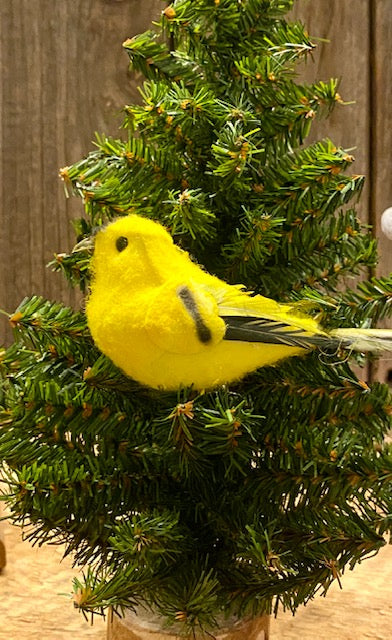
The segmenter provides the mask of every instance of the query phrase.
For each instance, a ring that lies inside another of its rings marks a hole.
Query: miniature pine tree
[[[259,370],[240,382],[198,395],[192,388],[172,393],[151,390],[126,377],[92,343],[84,313],[34,296],[23,301],[10,318],[16,341],[2,353],[0,457],[3,461],[4,494],[14,523],[25,525],[25,537],[36,543],[60,541],[86,571],[84,581],[74,580],[74,602],[85,613],[102,612],[110,605],[117,611],[144,603],[187,633],[216,629],[220,615],[253,616],[283,607],[293,610],[327,588],[342,572],[384,546],[384,534],[390,530],[392,459],[385,439],[392,410],[387,386],[367,383],[357,378],[348,355],[311,353]],[[296,64],[315,49],[302,24],[284,19],[294,0],[176,0],[165,9],[155,29],[124,42],[133,69],[145,75],[141,104],[125,106],[126,141],[99,136],[94,152],[61,173],[68,188],[83,199],[86,214],[75,224],[77,240],[88,237],[95,227],[132,212],[159,220],[170,229],[175,241],[218,277],[275,299],[299,301],[326,326],[368,326],[390,313],[392,284],[386,277],[339,288],[343,277],[362,274],[377,263],[375,240],[357,219],[355,207],[364,177],[345,173],[354,158],[327,139],[307,146],[304,141],[316,116],[326,116],[340,100],[336,81],[301,84],[295,74]],[[69,255],[59,254],[52,265],[85,293],[88,289],[90,252],[81,245]]]

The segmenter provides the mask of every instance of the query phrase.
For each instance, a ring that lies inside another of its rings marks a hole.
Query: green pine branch
[[[391,446],[386,439],[391,426],[392,404],[387,385],[366,383],[351,370],[352,354],[315,352],[263,368],[233,384],[198,394],[191,387],[168,393],[150,389],[130,379],[93,345],[84,313],[32,295],[9,316],[16,342],[0,352],[0,454],[3,492],[14,523],[24,525],[26,538],[34,544],[61,542],[77,564],[87,567],[83,579],[74,580],[74,604],[86,615],[144,605],[165,616],[167,623],[188,635],[215,630],[232,614],[238,617],[298,607],[339,580],[342,573],[380,549],[391,530]],[[293,0],[175,0],[165,7],[154,29],[124,42],[132,70],[145,75],[140,104],[124,107],[126,141],[99,135],[92,153],[60,172],[67,191],[82,200],[86,214],[74,223],[76,245],[71,253],[55,255],[50,266],[87,293],[90,285],[91,240],[98,226],[133,212],[163,222],[178,243],[208,270],[230,282],[293,304],[294,310],[311,314],[325,327],[349,326],[368,327],[391,315],[391,279],[383,276],[348,287],[344,278],[360,274],[377,263],[376,241],[357,218],[356,205],[364,183],[363,176],[351,175],[352,155],[327,139],[305,146],[312,122],[342,103],[336,80],[301,84],[296,75],[297,64],[315,49],[303,25],[284,19]]]

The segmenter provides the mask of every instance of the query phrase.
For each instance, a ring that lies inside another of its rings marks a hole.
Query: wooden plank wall
[[[78,197],[66,200],[62,183],[58,176],[59,168],[81,159],[93,148],[92,142],[96,132],[120,136],[126,134],[118,130],[122,120],[121,110],[124,104],[137,100],[136,82],[128,73],[128,57],[122,46],[123,40],[149,28],[152,19],[156,19],[162,9],[162,0],[0,0],[0,137],[1,151],[0,174],[0,308],[12,312],[25,296],[36,294],[73,304],[76,297],[61,276],[45,268],[55,252],[71,250],[74,240],[70,220],[81,215],[84,207]],[[1,318],[0,344],[13,339],[7,319]]]
[[[68,251],[72,246],[73,238],[69,221],[82,212],[82,205],[78,199],[65,199],[57,169],[82,157],[91,149],[95,131],[119,135],[122,105],[137,100],[136,87],[127,70],[127,57],[120,46],[124,39],[146,29],[162,10],[162,0],[1,0],[0,5],[0,137],[1,142],[0,261],[0,308],[11,312],[24,296],[35,293],[72,304],[76,299],[60,276],[52,274],[45,266],[55,251]],[[392,146],[392,64],[391,59],[392,25],[392,1],[387,0],[298,0],[292,14],[303,21],[318,45],[313,62],[309,61],[303,71],[306,79],[327,79],[332,76],[341,78],[340,92],[344,100],[356,102],[349,106],[338,106],[329,120],[314,124],[313,138],[327,136],[347,148],[355,148],[356,162],[353,170],[368,177],[360,208],[362,219],[372,223],[379,238],[382,258],[378,273],[388,274],[392,269],[392,242],[381,235],[380,217],[383,210],[392,204],[392,181],[390,177]],[[11,335],[6,320],[0,319],[0,343],[10,341]],[[385,359],[379,367],[379,378],[384,379],[392,367],[392,363]]]
[[[392,270],[392,241],[382,234],[380,223],[381,215],[386,208],[392,205],[392,181],[391,177],[392,159],[392,4],[391,0],[297,0],[292,15],[306,24],[308,31],[318,46],[314,55],[314,64],[307,63],[303,73],[306,80],[340,78],[340,93],[344,101],[355,101],[350,105],[337,107],[329,119],[313,125],[312,138],[330,137],[336,144],[349,149],[354,148],[353,154],[356,159],[352,172],[366,174],[366,185],[358,208],[362,220],[371,224],[378,239],[381,259],[376,271],[376,275],[388,275]],[[384,357],[371,371],[372,376],[384,381],[390,380],[392,369],[392,358]]]

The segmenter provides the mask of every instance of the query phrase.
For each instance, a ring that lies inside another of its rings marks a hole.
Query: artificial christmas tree
[[[184,633],[216,631],[222,616],[253,617],[285,607],[294,611],[363,558],[379,550],[390,527],[392,460],[386,438],[392,410],[387,386],[360,381],[350,365],[362,362],[344,354],[315,352],[260,369],[240,382],[205,391],[191,387],[173,392],[154,390],[127,377],[93,344],[83,310],[76,311],[37,297],[25,299],[10,318],[16,342],[1,355],[2,384],[0,447],[7,501],[13,522],[26,525],[26,537],[37,543],[61,541],[78,564],[87,565],[84,581],[74,580],[74,602],[84,613],[126,609],[144,603]],[[328,140],[305,146],[304,141],[316,116],[325,115],[341,100],[335,81],[304,85],[295,80],[295,64],[315,48],[301,24],[284,20],[293,0],[177,0],[164,9],[158,28],[124,42],[133,69],[145,75],[141,104],[125,107],[128,141],[97,137],[97,150],[60,173],[69,189],[83,198],[86,215],[75,224],[78,245],[70,255],[59,254],[52,266],[87,293],[91,252],[88,240],[97,226],[133,212],[164,223],[176,241],[204,267],[227,282],[301,308],[328,328],[369,326],[390,312],[392,282],[386,278],[340,287],[343,277],[362,274],[378,260],[374,239],[357,219],[355,208],[364,177],[344,173],[354,158]]]

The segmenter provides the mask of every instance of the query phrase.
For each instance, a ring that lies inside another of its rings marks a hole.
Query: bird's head
[[[139,281],[146,286],[158,284],[163,275],[162,270],[172,252],[176,252],[171,235],[158,223],[134,214],[120,218],[98,231],[95,238],[94,251],[92,262],[92,272],[95,279],[112,288],[119,282],[131,284]]]

